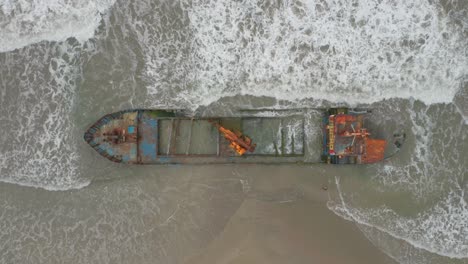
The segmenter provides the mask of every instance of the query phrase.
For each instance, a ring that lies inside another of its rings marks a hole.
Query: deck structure
[[[386,146],[386,140],[380,139],[374,139],[370,137],[371,133],[364,127],[364,114],[353,112],[343,107],[343,109],[330,109],[323,119],[323,133],[324,137],[323,144],[323,161],[332,164],[363,164],[374,163],[383,160]]]

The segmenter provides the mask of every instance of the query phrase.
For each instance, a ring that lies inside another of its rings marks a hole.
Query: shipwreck
[[[320,162],[332,164],[365,164],[379,162],[385,158],[386,140],[375,138],[365,125],[365,118],[369,111],[344,108],[329,108],[320,111],[319,133],[309,133],[310,122],[306,122],[306,110],[288,110],[262,109],[241,111],[239,115],[234,117],[192,117],[179,110],[135,109],[121,111],[106,115],[88,128],[84,135],[85,141],[102,156],[114,162],[129,164],[192,164],[237,163],[315,163]]]

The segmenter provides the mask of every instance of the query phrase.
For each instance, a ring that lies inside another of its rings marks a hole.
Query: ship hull
[[[338,162],[334,159],[335,153],[329,148],[330,142],[329,131],[323,130],[323,140],[321,133],[310,133],[306,127],[306,111],[261,110],[255,111],[246,111],[236,117],[218,117],[194,118],[186,115],[179,111],[173,111],[150,109],[136,109],[116,112],[102,117],[85,132],[84,138],[87,143],[101,155],[114,162],[128,164],[206,164],[239,163],[267,164],[290,163],[316,163],[320,162],[335,163],[361,163],[359,159],[352,158]],[[255,143],[256,147],[242,155],[236,152],[224,134],[220,132],[220,127],[245,134]],[[330,114],[324,110],[322,115],[327,118]],[[328,123],[322,123],[321,127],[327,127]],[[324,143],[320,149],[320,142]],[[314,143],[319,142],[319,147]]]

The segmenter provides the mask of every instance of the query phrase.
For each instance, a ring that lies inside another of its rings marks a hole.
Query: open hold
[[[324,53],[328,52],[330,45],[326,44],[328,45],[320,46],[320,51],[324,52]]]

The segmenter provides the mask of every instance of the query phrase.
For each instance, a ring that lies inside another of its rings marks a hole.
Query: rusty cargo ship
[[[322,162],[332,164],[367,164],[383,160],[387,141],[374,138],[365,126],[364,120],[368,112],[345,108],[332,108],[320,110],[319,133],[310,133],[306,127],[310,126],[302,110],[287,111],[270,109],[242,111],[237,117],[212,117],[194,118],[178,110],[136,109],[121,111],[103,116],[84,133],[84,140],[101,155],[114,162],[129,164],[199,164],[232,163],[313,163]]]

